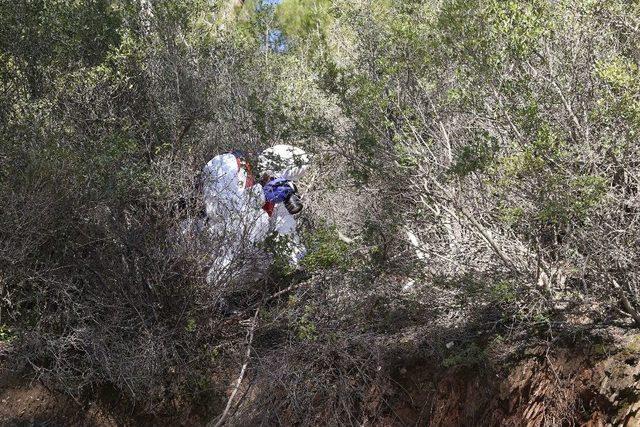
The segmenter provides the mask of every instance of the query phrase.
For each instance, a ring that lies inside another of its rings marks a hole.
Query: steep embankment
[[[418,365],[398,369],[396,380],[408,397],[395,406],[393,417],[400,417],[400,424],[415,425],[461,426],[466,425],[525,426],[571,425],[598,426],[610,425],[640,426],[640,335],[608,330],[606,341],[586,341],[575,347],[570,346],[551,348],[542,345],[513,352],[503,365],[490,368],[476,366],[455,366],[433,375],[427,366]],[[390,417],[381,424],[395,424]]]
[[[459,426],[476,425],[527,426],[567,425],[600,426],[609,425],[640,426],[640,335],[607,330],[607,340],[584,341],[577,347],[566,346],[551,348],[542,345],[512,352],[501,366],[488,367],[482,363],[471,366],[463,364],[435,370],[432,363],[414,361],[398,367],[391,373],[396,390],[373,391],[365,404],[376,405],[376,395],[394,396],[387,402],[392,407],[383,418],[369,421],[373,425],[414,425]],[[100,398],[82,403],[48,390],[39,384],[22,382],[5,376],[0,385],[0,425],[86,425],[107,426],[164,424],[169,425],[203,425],[211,415],[195,408],[182,407],[177,414],[169,416],[136,415],[134,409],[125,407],[113,393],[101,392]]]

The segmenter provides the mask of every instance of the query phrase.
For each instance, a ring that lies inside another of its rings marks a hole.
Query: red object
[[[247,174],[247,178],[245,184],[245,188],[249,188],[252,187],[255,183],[255,179],[252,173],[251,167],[249,163],[242,159],[236,156],[236,160],[238,169],[243,169],[245,170]]]
[[[273,202],[265,202],[265,203],[262,208],[262,209],[266,211],[269,217],[270,217],[274,214],[273,213],[275,207],[275,203]]]
[[[245,184],[245,188],[251,188],[255,183],[255,179],[252,173],[250,164],[243,159],[237,156],[235,156],[237,164],[238,169],[244,169],[247,174],[247,178]],[[275,207],[275,203],[271,202],[265,202],[262,208],[271,218]]]

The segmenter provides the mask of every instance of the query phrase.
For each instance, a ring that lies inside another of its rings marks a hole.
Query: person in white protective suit
[[[295,182],[307,171],[310,157],[301,149],[285,144],[269,148],[260,154],[257,164],[260,180],[256,180],[244,153],[238,151],[219,155],[210,160],[203,169],[203,187],[206,218],[206,229],[212,238],[222,243],[207,276],[207,281],[211,283],[233,271],[233,275],[245,281],[256,280],[266,272],[272,260],[259,246],[272,231],[276,233],[275,241],[284,241],[289,262],[294,268],[305,254],[305,250],[296,231],[296,222],[293,216],[302,209]]]

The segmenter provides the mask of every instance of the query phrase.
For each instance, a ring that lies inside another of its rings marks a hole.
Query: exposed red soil
[[[528,351],[521,360],[504,371],[483,368],[479,366],[450,368],[432,375],[432,369],[419,365],[403,368],[396,379],[407,397],[398,401],[391,416],[384,421],[382,425],[487,426],[571,426],[576,425],[592,427],[609,425],[624,426],[640,426],[640,346],[640,337],[636,336],[626,340],[622,348],[612,355],[594,354],[591,349],[575,350],[564,349],[554,352],[539,348]]]

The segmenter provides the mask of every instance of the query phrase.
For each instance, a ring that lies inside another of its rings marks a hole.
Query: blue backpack
[[[290,181],[283,178],[277,178],[271,180],[265,184],[263,188],[266,202],[279,203],[284,202],[297,192],[297,188],[294,183]]]

